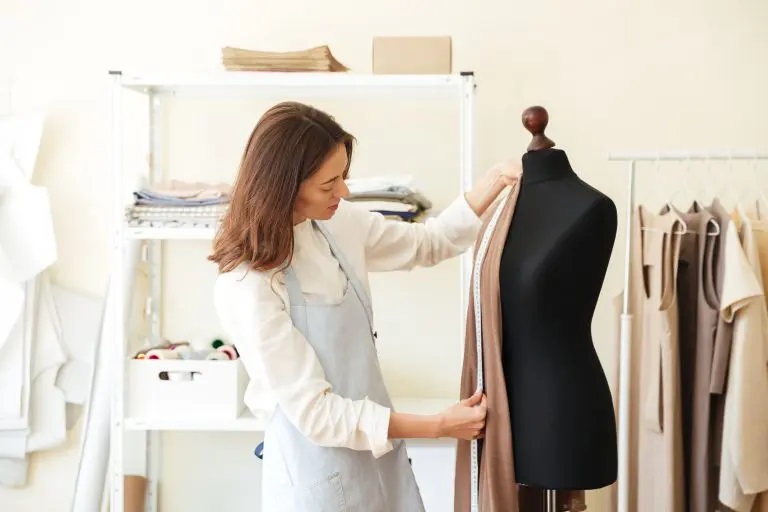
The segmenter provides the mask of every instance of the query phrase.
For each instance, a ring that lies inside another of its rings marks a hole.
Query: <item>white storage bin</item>
[[[145,422],[159,421],[198,420],[205,421],[238,419],[244,408],[244,395],[248,380],[247,374],[243,365],[239,359],[230,361],[214,360],[195,360],[129,359],[127,363],[126,378],[127,382],[126,415],[134,421]]]

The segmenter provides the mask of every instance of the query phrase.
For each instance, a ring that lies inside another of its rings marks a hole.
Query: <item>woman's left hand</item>
[[[520,159],[511,159],[497,164],[492,167],[489,174],[495,175],[495,178],[503,182],[505,186],[510,186],[518,180],[522,172],[522,165]]]
[[[506,186],[510,186],[518,180],[522,172],[522,165],[520,159],[511,159],[495,164],[466,195],[467,202],[477,215],[481,216]]]

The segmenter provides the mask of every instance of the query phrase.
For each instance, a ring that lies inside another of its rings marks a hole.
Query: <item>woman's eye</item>
[[[330,188],[321,188],[322,191],[326,192],[330,192],[334,189]]]

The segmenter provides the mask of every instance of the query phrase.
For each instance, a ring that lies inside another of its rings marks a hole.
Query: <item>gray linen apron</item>
[[[273,478],[265,477],[262,493],[266,493],[264,512],[424,512],[424,506],[409,461],[404,440],[392,440],[393,450],[377,459],[368,451],[358,451],[346,448],[318,446],[298,431],[278,406],[265,435],[263,471],[281,473],[280,477]],[[352,400],[368,399],[392,409],[392,403],[384,383],[376,351],[370,302],[365,289],[321,222],[312,222],[327,240],[347,279],[347,287],[341,304],[307,304],[296,275],[290,266],[284,274],[290,304],[290,314],[294,325],[306,338],[316,353],[334,393]],[[270,445],[276,449],[270,458]]]

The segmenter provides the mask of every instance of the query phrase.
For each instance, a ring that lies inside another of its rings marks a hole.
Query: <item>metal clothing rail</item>
[[[625,250],[623,301],[620,331],[619,392],[619,411],[618,456],[619,472],[617,482],[618,497],[617,512],[629,512],[629,447],[630,439],[629,422],[630,378],[631,364],[630,335],[632,327],[632,315],[629,309],[630,262],[632,251],[632,223],[635,205],[635,179],[637,162],[653,162],[668,161],[683,162],[719,160],[723,161],[744,160],[752,161],[761,160],[768,160],[768,153],[751,152],[663,152],[659,153],[610,153],[607,160],[628,162],[628,174],[626,225],[627,230]]]

